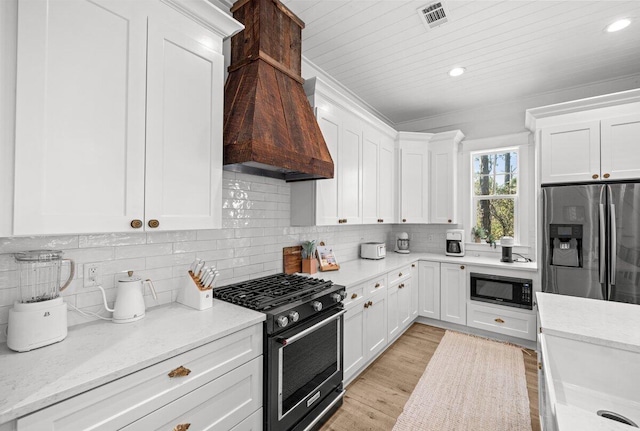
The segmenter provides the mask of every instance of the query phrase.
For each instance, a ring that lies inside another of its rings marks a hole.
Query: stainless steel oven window
[[[280,420],[302,403],[308,395],[313,394],[332,376],[341,370],[341,318],[345,311],[343,310],[287,339],[286,343],[278,349],[278,419]],[[317,347],[323,343],[317,341],[318,336],[322,338],[335,337],[335,343],[324,344],[324,350]],[[284,371],[287,359],[294,360],[293,371]],[[285,379],[295,375],[298,378],[292,383]],[[290,349],[293,355],[288,355],[285,349]],[[294,357],[294,355],[302,353],[302,357]],[[313,357],[309,362],[306,356]]]

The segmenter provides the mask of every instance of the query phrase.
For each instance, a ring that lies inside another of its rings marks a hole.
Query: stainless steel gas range
[[[317,429],[341,405],[344,392],[342,385],[343,373],[343,311],[342,302],[346,294],[344,286],[336,285],[329,281],[288,274],[278,274],[214,289],[215,298],[264,312],[267,317],[264,326],[264,409],[265,431],[292,430],[296,431]]]

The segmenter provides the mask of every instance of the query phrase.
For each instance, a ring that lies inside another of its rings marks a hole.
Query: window
[[[473,226],[472,237],[494,241],[499,241],[501,237],[506,236],[516,237],[516,215],[518,211],[519,172],[518,168],[519,156],[517,148],[505,148],[496,150],[481,152],[471,154],[472,160],[472,216]]]

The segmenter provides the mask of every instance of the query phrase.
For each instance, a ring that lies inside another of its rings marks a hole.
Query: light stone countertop
[[[536,296],[540,315],[540,323],[543,333],[584,341],[605,346],[640,352],[640,305],[615,302],[547,293],[537,292]]]
[[[61,342],[28,352],[21,353],[13,352],[4,344],[0,344],[0,380],[2,389],[0,399],[0,424],[7,422],[144,368],[266,320],[264,314],[221,301],[214,300],[212,308],[200,311],[175,303],[148,309],[145,318],[133,323],[122,324],[100,321],[70,327],[67,338]]]
[[[360,259],[343,262],[339,261],[340,269],[336,271],[318,272],[312,277],[330,280],[337,284],[342,285],[348,288],[420,260],[445,263],[484,266],[482,267],[534,272],[538,270],[535,262],[519,263],[501,263],[499,257],[494,258],[470,256],[458,257],[432,253],[417,253],[402,254],[387,250],[386,258],[377,260]]]

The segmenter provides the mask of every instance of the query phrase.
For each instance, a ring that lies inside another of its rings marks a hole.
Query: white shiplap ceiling
[[[395,0],[362,1],[350,0],[282,0],[286,5],[307,24],[303,32],[303,55],[338,81],[394,123],[399,123],[513,100],[573,87],[640,74],[640,0],[624,1],[543,0],[529,1],[514,0],[472,1],[444,0],[450,15],[449,23],[428,31],[416,11],[431,1]],[[633,21],[630,27],[616,33],[607,33],[604,29],[610,23],[620,17],[631,17]],[[462,66],[467,69],[463,77],[449,78],[448,70],[454,66]]]

